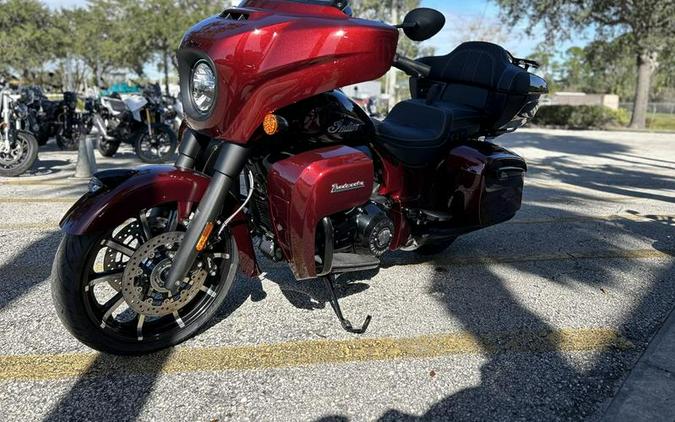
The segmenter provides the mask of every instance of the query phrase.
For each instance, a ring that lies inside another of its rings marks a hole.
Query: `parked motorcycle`
[[[154,89],[144,91],[144,95],[128,95],[123,98],[118,95],[100,98],[99,116],[105,123],[105,132],[99,142],[98,149],[101,154],[111,158],[118,150],[121,143],[126,142],[134,146],[136,154],[142,161],[153,164],[162,163],[172,157],[175,152],[177,141],[176,134],[165,121],[165,111],[161,91],[158,95]]]
[[[371,319],[356,327],[344,317],[334,288],[335,278],[341,274],[377,269],[384,253],[401,250],[432,254],[444,250],[460,235],[509,220],[520,209],[526,163],[521,157],[487,140],[522,127],[536,112],[540,95],[548,90],[544,80],[526,71],[537,63],[515,58],[498,45],[482,42],[467,42],[448,55],[414,60],[396,54],[399,27],[414,42],[429,39],[444,27],[443,14],[430,9],[413,9],[399,26],[353,18],[346,1],[318,1],[248,0],[191,28],[184,37],[178,55],[182,99],[187,123],[175,165],[99,172],[91,181],[89,192],[68,212],[61,223],[65,235],[56,258],[52,286],[57,312],[73,335],[94,349],[117,354],[142,354],[178,344],[202,330],[226,298],[237,270],[250,277],[260,275],[254,244],[272,261],[286,261],[298,280],[322,280],[340,324],[349,332],[364,333]],[[413,98],[397,104],[385,120],[376,122],[340,91],[340,87],[381,77],[393,66],[409,74]]]
[[[164,95],[162,98],[162,105],[165,111],[163,114],[164,123],[172,129],[174,133],[178,133],[184,117],[182,102],[178,99],[172,96]]]
[[[62,150],[73,151],[78,150],[81,139],[87,135],[86,126],[82,114],[77,109],[78,97],[76,93],[72,92],[64,92],[62,101],[57,104],[56,127],[56,143]]]
[[[9,85],[0,79],[0,114],[3,118],[0,122],[0,177],[12,177],[21,175],[30,169],[37,159],[38,149],[38,143],[36,137],[24,127],[30,124],[30,112],[26,105],[18,101],[19,96],[13,96]]]
[[[85,127],[82,114],[77,109],[78,94],[71,92],[64,92],[62,101],[50,101],[38,87],[30,86],[21,89],[21,101],[27,105],[34,125],[32,132],[36,137],[40,146],[45,145],[53,136],[60,149],[70,151],[77,150],[81,138],[86,135]]]

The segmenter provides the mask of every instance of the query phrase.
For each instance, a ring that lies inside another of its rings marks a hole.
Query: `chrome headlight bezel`
[[[217,98],[217,78],[216,73],[212,65],[206,60],[198,60],[192,67],[190,74],[189,94],[192,107],[195,111],[202,115],[208,115],[214,108]],[[198,75],[201,80],[196,80]]]

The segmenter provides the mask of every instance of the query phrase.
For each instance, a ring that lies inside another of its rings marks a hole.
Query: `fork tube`
[[[4,126],[3,131],[3,146],[2,150],[6,151],[10,150],[9,138],[10,124],[11,124],[10,119],[10,107],[8,95],[4,92],[2,92],[2,114]]]
[[[153,136],[151,119],[149,107],[145,109],[146,113],[146,117],[148,129],[149,136]]]
[[[201,150],[208,146],[208,138],[202,136],[195,133],[191,129],[187,128],[184,132],[178,148],[178,156],[175,163],[175,167],[183,169],[194,169],[196,160]],[[198,169],[197,170],[202,171],[202,169]]]
[[[208,223],[214,223],[221,213],[229,192],[242,171],[248,157],[248,149],[241,145],[226,143],[220,152],[214,167],[214,174],[193,218],[190,222],[181,244],[175,256],[168,278],[170,289],[175,291],[180,283],[186,276],[193,265],[198,253],[196,247],[201,236]]]

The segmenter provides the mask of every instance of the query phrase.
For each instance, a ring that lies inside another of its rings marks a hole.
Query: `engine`
[[[378,204],[371,202],[366,205],[355,209],[343,214],[331,216],[334,233],[334,250],[338,252],[345,252],[365,255],[369,254],[378,257],[382,256],[389,248],[393,240],[394,226],[385,209]]]

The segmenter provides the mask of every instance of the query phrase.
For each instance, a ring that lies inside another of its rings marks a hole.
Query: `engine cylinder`
[[[379,257],[389,250],[394,236],[394,224],[385,211],[374,203],[370,204],[362,208],[356,217],[356,222],[358,237],[357,241],[360,247],[364,247],[373,255]]]

